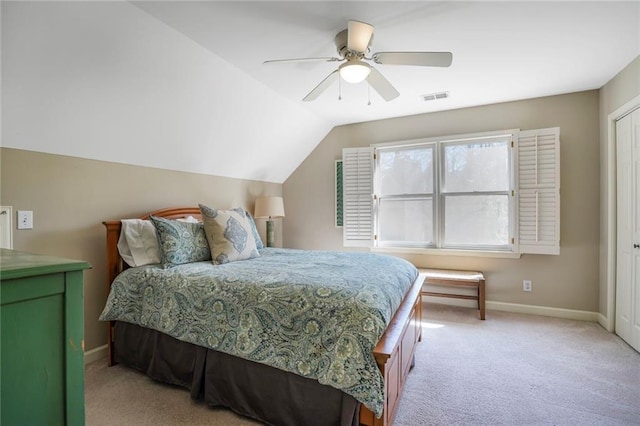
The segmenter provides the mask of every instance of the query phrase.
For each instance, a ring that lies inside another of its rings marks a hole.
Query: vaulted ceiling
[[[513,2],[461,1],[353,1],[215,2],[139,1],[136,5],[302,107],[329,120],[333,124],[343,124],[599,88],[640,53],[640,2],[552,1]],[[372,90],[369,106],[368,83],[342,84],[342,100],[338,101],[338,83],[334,84],[314,102],[302,103],[302,98],[340,64],[322,62],[263,65],[263,61],[273,59],[337,56],[334,39],[350,19],[364,21],[376,27],[371,51],[449,51],[453,53],[453,64],[447,68],[383,65],[374,65],[400,91],[400,97],[387,103]],[[420,95],[447,91],[450,97],[444,100],[424,102]]]

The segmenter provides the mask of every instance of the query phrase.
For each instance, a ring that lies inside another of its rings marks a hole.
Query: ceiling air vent
[[[421,95],[422,100],[424,101],[428,101],[444,99],[449,97],[449,92],[447,91],[443,91],[445,92],[440,92],[428,94]]]

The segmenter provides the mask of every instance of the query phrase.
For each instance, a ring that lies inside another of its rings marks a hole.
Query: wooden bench
[[[484,276],[481,272],[471,271],[447,270],[419,268],[419,272],[425,276],[424,285],[451,286],[476,287],[477,295],[465,295],[452,293],[434,292],[422,290],[420,295],[425,296],[443,297],[463,299],[476,300],[481,320],[485,320],[485,281]]]

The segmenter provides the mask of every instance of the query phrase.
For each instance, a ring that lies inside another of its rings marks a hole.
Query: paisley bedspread
[[[365,405],[378,416],[382,413],[384,398],[383,378],[377,367],[372,352],[408,289],[418,274],[416,268],[405,260],[380,254],[264,248],[260,250],[260,257],[216,266],[209,262],[197,262],[164,269],[155,264],[126,270],[115,279],[100,319],[125,321],[160,331],[181,340],[291,372],[340,389]]]

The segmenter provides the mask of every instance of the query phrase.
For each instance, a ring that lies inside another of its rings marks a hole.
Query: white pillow
[[[191,215],[184,218],[180,218],[176,219],[177,221],[189,223],[201,223],[201,221],[193,216],[192,217]]]
[[[125,219],[121,221],[122,226],[118,244],[118,248],[120,255],[127,264],[133,267],[151,264],[159,264],[161,260],[160,248],[156,233],[156,229],[150,220],[134,219]]]

